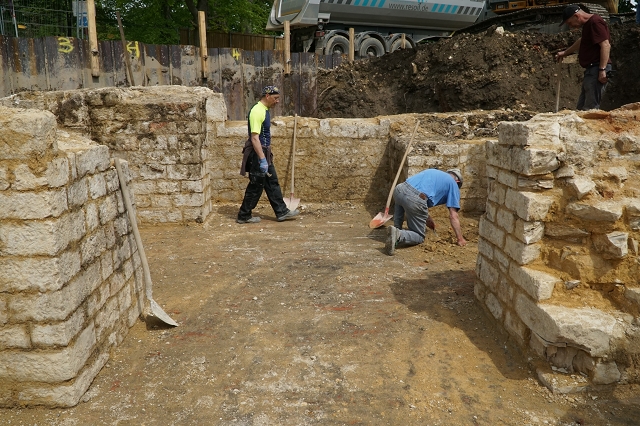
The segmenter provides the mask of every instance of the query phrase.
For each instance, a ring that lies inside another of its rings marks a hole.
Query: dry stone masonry
[[[526,122],[500,123],[498,139],[486,143],[488,187],[486,210],[479,223],[476,296],[494,317],[519,341],[548,361],[554,370],[589,378],[592,384],[640,381],[640,300],[638,242],[640,238],[640,186],[638,175],[640,144],[640,105],[632,105],[610,113],[558,114],[541,114]],[[543,368],[540,373],[541,380],[557,391],[576,391],[587,385],[587,379],[580,385],[560,389],[545,376]]]
[[[140,313],[142,286],[142,266],[123,205],[116,169],[111,167],[108,148],[73,132],[57,130],[55,115],[45,111],[0,107],[0,406],[43,404],[53,406],[71,406],[76,404],[107,360],[111,346],[120,343]]]

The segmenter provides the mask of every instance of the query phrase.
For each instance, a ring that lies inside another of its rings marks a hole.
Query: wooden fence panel
[[[243,51],[239,49],[213,48],[208,49],[208,75],[202,78],[199,48],[189,45],[177,46],[145,45],[131,40],[127,44],[126,52],[130,57],[136,85],[164,85],[205,86],[216,92],[223,94],[227,107],[229,120],[244,120],[248,111],[259,99],[261,89],[267,85],[277,85],[281,91],[281,103],[273,110],[273,116],[298,114],[302,116],[312,116],[316,113],[317,93],[317,67],[334,68],[346,59],[345,55],[322,56],[311,53],[292,53],[291,74],[284,76],[284,52],[280,50]],[[91,75],[89,42],[85,40],[63,37],[50,37],[39,39],[25,39],[0,36],[0,69],[3,77],[0,83],[0,97],[23,90],[67,90],[83,88],[112,87],[127,86],[127,78],[124,51],[120,41],[101,41],[99,45],[101,74],[98,78]]]
[[[185,45],[181,47],[181,75],[182,85],[191,87],[198,86],[201,80],[200,73],[201,72],[200,59],[198,55],[199,49],[192,46]]]
[[[172,85],[182,85],[181,74],[181,69],[182,61],[181,57],[182,51],[181,46],[169,45],[170,65],[170,80]]]
[[[14,68],[12,58],[8,53],[8,48],[10,37],[7,37],[0,35],[0,72],[3,76],[0,80],[0,96],[9,94],[13,92],[13,79],[12,77]]]
[[[245,109],[243,88],[241,66],[240,66],[242,58],[240,51],[237,49],[230,49],[225,48],[219,49],[220,55],[221,70],[222,76],[222,91],[225,100],[229,118],[233,120],[238,120],[246,114]]]
[[[169,46],[145,44],[144,47],[145,65],[145,69],[147,85],[151,86],[158,85],[170,85],[169,68]]]
[[[21,91],[24,90],[47,90],[45,69],[44,52],[43,44],[41,39],[12,38],[8,46],[8,54],[13,56],[14,62],[15,90]]]
[[[317,93],[316,84],[317,68],[318,68],[315,54],[308,53],[302,53],[300,61],[300,85],[299,89],[300,93],[300,101],[298,110],[296,111],[299,115],[308,117],[313,115],[316,109]]]

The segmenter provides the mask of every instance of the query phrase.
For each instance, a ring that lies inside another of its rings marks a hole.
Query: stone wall
[[[108,147],[113,155],[128,160],[133,178],[132,187],[137,196],[137,207],[140,220],[147,223],[166,222],[203,221],[215,203],[241,203],[248,179],[239,175],[243,145],[247,138],[246,121],[226,121],[226,108],[221,95],[204,88],[166,86],[23,93],[1,100],[4,105],[44,109],[55,114],[60,126],[80,132]],[[459,167],[466,179],[462,192],[462,208],[467,211],[483,211],[486,197],[486,179],[484,173],[484,140],[496,134],[497,123],[502,120],[513,120],[516,114],[504,111],[480,112],[459,114],[409,114],[368,119],[321,119],[298,117],[295,176],[295,193],[304,202],[326,202],[346,200],[363,203],[373,212],[379,211],[385,202],[399,163],[410,139],[416,120],[421,122],[400,180],[429,167],[443,168]],[[281,186],[286,195],[291,187],[291,154],[294,118],[275,116],[272,120],[273,149]]]
[[[55,115],[45,111],[0,107],[0,406],[28,405],[71,406],[76,404],[107,360],[110,348],[122,340],[140,313],[143,275],[139,256],[123,204],[116,171],[110,164],[108,148],[71,131],[57,130]]]
[[[517,341],[531,348],[557,371],[583,374],[589,377],[592,384],[606,384],[619,381],[640,382],[640,320],[640,299],[638,243],[640,239],[640,181],[637,174],[640,161],[640,106],[634,105],[611,113],[541,114],[526,122],[502,123],[499,127],[499,140],[486,142],[488,194],[485,213],[479,223],[476,296],[488,310]]]

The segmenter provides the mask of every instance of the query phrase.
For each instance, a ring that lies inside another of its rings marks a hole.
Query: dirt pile
[[[536,112],[549,112],[555,110],[558,75],[561,79],[561,91],[560,108],[574,109],[578,98],[583,70],[577,63],[555,64],[553,57],[556,52],[570,46],[580,35],[580,30],[551,35],[525,32],[500,34],[493,28],[482,34],[462,34],[436,42],[420,45],[414,50],[398,51],[379,58],[344,64],[333,70],[320,72],[318,78],[318,103],[317,116],[321,118],[332,117],[353,118],[416,112],[435,112],[509,109]],[[616,74],[607,91],[601,108],[609,110],[628,103],[640,101],[640,86],[637,82],[637,65],[640,61],[640,27],[632,23],[611,26],[612,46],[611,56]]]

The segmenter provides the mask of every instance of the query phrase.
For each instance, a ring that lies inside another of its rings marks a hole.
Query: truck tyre
[[[349,42],[347,38],[343,36],[339,35],[333,35],[328,42],[325,49],[326,54],[330,55],[337,54],[348,54],[349,50]]]
[[[370,37],[363,40],[359,48],[359,57],[363,58],[372,57],[379,57],[385,54],[385,50],[384,46],[377,38]]]
[[[402,48],[402,40],[399,38],[393,42],[390,49],[390,52],[393,52]],[[405,40],[405,49],[410,49],[414,47],[411,39],[407,37]]]

